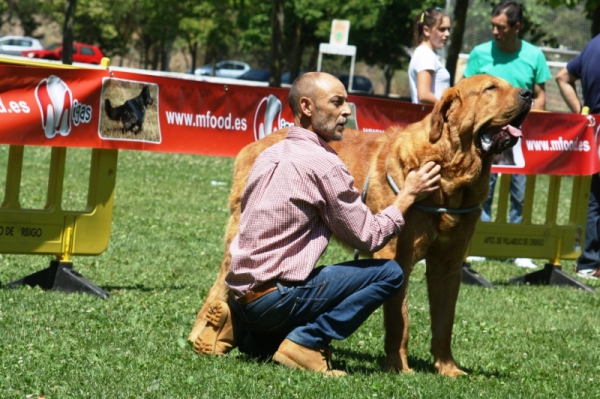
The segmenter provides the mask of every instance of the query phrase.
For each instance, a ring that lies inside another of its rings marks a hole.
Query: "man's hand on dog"
[[[413,203],[423,199],[433,192],[440,188],[441,177],[439,173],[442,168],[431,160],[416,170],[411,170],[405,178],[404,185],[394,201],[393,205],[396,206],[403,214]]]

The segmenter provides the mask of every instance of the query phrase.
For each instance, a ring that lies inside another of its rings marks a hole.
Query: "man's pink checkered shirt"
[[[402,229],[404,220],[400,211],[392,205],[374,216],[361,200],[360,194],[353,186],[354,181],[345,165],[330,146],[315,133],[299,127],[291,127],[285,140],[265,150],[256,160],[242,196],[239,230],[230,247],[232,259],[226,282],[238,295],[244,295],[253,288],[273,280],[289,282],[300,282],[307,278],[327,246],[332,233],[351,247],[370,252],[377,251]]]

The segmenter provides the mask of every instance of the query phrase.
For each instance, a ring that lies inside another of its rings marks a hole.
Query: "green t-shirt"
[[[478,74],[487,74],[505,79],[515,87],[534,90],[534,84],[542,84],[552,77],[543,52],[535,46],[523,40],[520,50],[510,53],[501,51],[497,46],[494,40],[476,46],[471,52],[463,75],[467,77]]]

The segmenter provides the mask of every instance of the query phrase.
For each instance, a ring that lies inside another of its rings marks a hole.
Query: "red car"
[[[97,46],[85,44],[77,42],[73,42],[73,62],[96,64],[100,64],[101,59],[105,56]],[[62,60],[62,44],[58,43],[55,43],[44,49],[38,50],[29,50],[21,52],[21,56],[32,58],[36,58],[54,60]]]

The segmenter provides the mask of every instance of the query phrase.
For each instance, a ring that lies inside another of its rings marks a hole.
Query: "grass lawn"
[[[222,238],[228,214],[227,201],[234,159],[131,151],[120,151],[112,235],[108,249],[98,257],[73,257],[75,269],[110,293],[111,298],[105,301],[92,296],[43,291],[38,288],[0,289],[0,398],[365,398],[600,398],[600,296],[579,290],[549,286],[513,286],[507,279],[526,273],[509,262],[488,260],[473,266],[497,288],[492,290],[463,284],[457,306],[453,346],[457,362],[468,371],[470,376],[452,379],[436,375],[428,349],[431,336],[423,265],[417,265],[409,284],[411,374],[390,374],[381,372],[384,359],[382,339],[382,311],[378,309],[350,339],[334,342],[334,365],[350,372],[345,379],[326,379],[319,375],[285,369],[271,362],[259,363],[236,352],[219,358],[198,357],[185,342],[197,312],[216,275],[223,253]],[[44,204],[48,157],[46,149],[27,149],[22,194],[23,207]],[[85,206],[87,149],[69,152],[64,202],[73,209]],[[0,282],[6,283],[48,266],[51,256],[0,255]],[[333,263],[350,259],[352,255],[333,243],[321,263]],[[587,284],[600,292],[600,282],[587,280]],[[6,149],[0,151],[0,165],[5,165]],[[573,262],[565,262],[564,269],[571,274]]]

